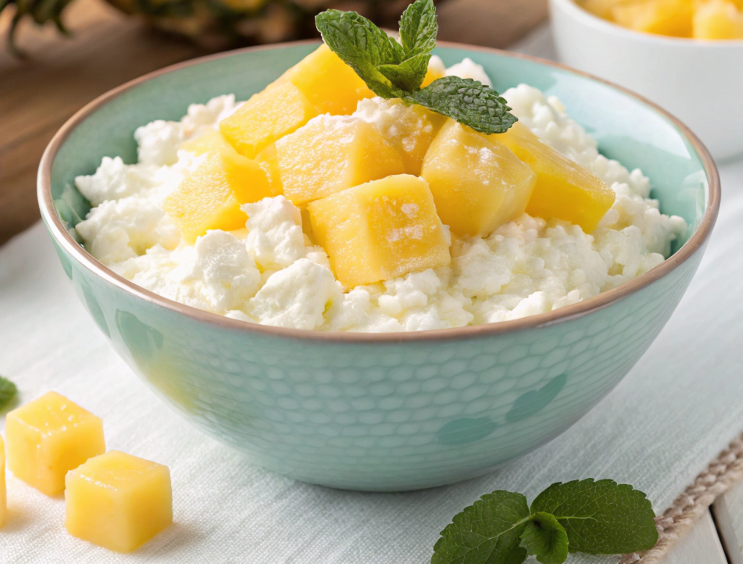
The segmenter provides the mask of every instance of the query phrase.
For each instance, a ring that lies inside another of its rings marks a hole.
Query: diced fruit
[[[536,175],[507,148],[490,137],[479,133],[449,118],[433,141],[424,159],[421,176],[428,182],[441,220],[457,235],[475,235],[486,236],[503,224],[524,212],[535,183]]]
[[[117,552],[130,552],[147,542],[173,522],[171,481],[169,467],[116,451],[109,452],[91,459],[66,475],[66,506],[65,525],[68,532],[73,536]]]
[[[181,182],[180,186],[163,201],[163,209],[177,225],[184,239],[191,243],[211,229],[219,229],[229,231],[244,227],[247,217],[240,209],[241,204],[256,202],[264,198],[277,195],[272,190],[266,173],[258,163],[236,154],[230,154],[225,151],[215,151],[207,154],[203,163]]]
[[[447,119],[445,116],[426,109],[418,105],[408,105],[398,99],[387,100],[380,98],[361,101],[354,115],[373,125],[379,132],[400,154],[407,174],[420,175],[424,157],[432,141]]]
[[[616,6],[612,11],[614,21],[624,27],[638,31],[655,34],[680,37],[690,37],[692,32],[693,5],[692,0],[652,0],[654,1],[636,2]]]
[[[369,181],[405,172],[401,156],[370,124],[355,118],[336,116],[318,116],[303,127],[266,148],[257,158],[269,173],[274,190],[281,192],[296,205],[300,206],[309,202]]]
[[[546,219],[557,218],[579,225],[587,233],[592,232],[615,201],[615,193],[604,182],[584,168],[564,156],[539,139],[529,128],[517,122],[508,132],[492,136],[509,148],[536,173],[537,181],[526,209],[530,215]]]
[[[236,151],[223,135],[218,131],[214,130],[200,135],[194,138],[184,142],[179,146],[179,150],[184,150],[198,156],[202,155],[208,152],[225,152],[229,154],[236,155]]]
[[[5,452],[3,438],[0,435],[0,527],[1,529],[6,522],[7,518],[7,500],[5,476]]]
[[[348,115],[354,112],[360,99],[373,97],[374,94],[352,68],[342,61],[327,45],[323,44],[315,51],[287,71],[273,84],[269,85],[269,89],[273,89],[284,82],[288,81],[292,83],[308,98],[310,102],[321,114],[328,113],[334,115]]]
[[[693,38],[703,40],[726,40],[743,38],[743,13],[739,12],[735,4],[724,0],[711,0],[698,5],[695,11],[693,22]]]
[[[451,261],[447,239],[427,183],[423,179],[408,175],[398,175],[367,183],[313,202],[308,207],[314,233],[319,243],[326,251],[337,279],[347,288],[394,278],[410,272],[445,266]]]
[[[631,3],[637,0],[581,0],[579,3],[583,8],[597,16],[606,19],[612,19],[612,12],[615,7],[621,5]]]
[[[64,491],[66,473],[79,466],[90,458],[106,452],[102,420],[56,392],[50,392],[6,415],[6,432],[8,467],[17,477],[47,495],[53,495]]]
[[[446,74],[442,73],[437,69],[429,66],[427,73],[420,87],[424,88],[430,84],[434,81],[444,77]]]
[[[317,111],[304,94],[289,81],[254,95],[233,114],[220,122],[219,127],[222,134],[239,153],[249,158],[254,158],[263,148],[280,138],[296,130],[317,115]]]

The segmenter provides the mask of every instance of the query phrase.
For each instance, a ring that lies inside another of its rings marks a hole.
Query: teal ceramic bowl
[[[316,47],[312,42],[237,51],[184,63],[141,78],[100,97],[72,118],[51,141],[40,166],[38,193],[42,214],[65,271],[83,304],[121,357],[171,406],[205,432],[246,452],[245,464],[254,463],[298,480],[339,488],[372,491],[402,491],[438,486],[481,475],[557,436],[575,422],[614,387],[645,352],[674,311],[697,268],[717,214],[720,196],[719,179],[712,158],[694,135],[661,109],[616,86],[547,62],[491,50],[444,44],[436,50],[448,65],[468,56],[485,67],[499,92],[524,81],[562,99],[571,115],[599,140],[601,152],[631,167],[641,167],[651,178],[664,212],[683,216],[691,227],[671,258],[653,270],[611,291],[563,309],[514,321],[456,329],[402,334],[317,333],[247,324],[181,305],[133,285],[99,263],[78,244],[71,228],[90,207],[73,186],[74,176],[93,173],[103,156],[121,155],[127,162],[135,161],[134,129],[155,119],[179,119],[189,105],[228,92],[247,99]]]

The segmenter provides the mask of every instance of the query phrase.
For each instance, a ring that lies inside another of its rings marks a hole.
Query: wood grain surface
[[[73,32],[73,38],[60,37],[51,26],[40,29],[27,22],[18,29],[19,45],[28,55],[25,60],[14,59],[4,50],[4,41],[0,42],[0,244],[38,220],[35,192],[36,169],[44,148],[56,130],[76,111],[89,101],[112,88],[147,72],[203,54],[204,50],[181,40],[164,36],[148,29],[135,19],[125,17],[99,0],[76,0],[66,13],[66,23]],[[500,47],[504,47],[517,40],[543,21],[547,14],[546,0],[453,0],[440,10],[441,39]],[[12,13],[8,10],[0,16],[0,39],[4,39]]]

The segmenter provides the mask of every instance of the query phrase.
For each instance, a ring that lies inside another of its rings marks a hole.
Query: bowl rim
[[[574,19],[585,25],[613,35],[622,38],[676,47],[696,48],[710,50],[720,50],[739,49],[743,48],[743,39],[713,40],[705,40],[690,38],[666,36],[631,30],[604,19],[579,6],[575,0],[550,0],[553,6],[559,6],[561,10]]]
[[[363,344],[445,341],[485,337],[549,326],[578,318],[607,307],[648,286],[677,268],[703,247],[710,235],[718,214],[721,194],[719,173],[711,155],[699,138],[680,121],[657,105],[623,87],[558,63],[523,54],[508,52],[498,49],[448,42],[437,42],[438,46],[492,54],[504,57],[526,60],[572,73],[609,86],[641,102],[669,120],[690,143],[699,156],[709,180],[709,189],[707,207],[697,228],[685,244],[670,257],[649,271],[614,288],[583,301],[554,310],[513,320],[445,329],[405,332],[369,333],[338,331],[321,331],[268,326],[230,318],[173,301],[141,287],[117,274],[96,259],[70,235],[55,210],[51,190],[51,171],[57,152],[73,131],[90,115],[117,97],[154,78],[192,66],[240,54],[301,45],[320,44],[316,39],[244,48],[205,56],[178,63],[144,75],[111,90],[90,102],[72,116],[56,133],[46,148],[40,162],[37,179],[37,194],[42,217],[55,240],[83,266],[109,283],[130,294],[153,304],[205,323],[227,329],[270,337],[281,337],[289,340]]]

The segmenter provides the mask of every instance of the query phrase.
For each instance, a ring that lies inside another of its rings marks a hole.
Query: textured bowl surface
[[[500,324],[409,334],[325,334],[261,327],[215,316],[161,298],[118,277],[86,253],[67,231],[89,207],[72,186],[74,176],[93,172],[104,155],[121,155],[130,162],[135,159],[134,129],[154,119],[179,119],[191,102],[203,102],[218,94],[233,93],[242,99],[259,90],[315,47],[311,43],[236,51],[167,69],[115,90],[85,108],[59,132],[46,151],[38,176],[41,211],[65,270],[85,307],[120,355],[169,404],[206,432],[247,452],[246,464],[252,462],[297,479],[339,488],[379,491],[396,491],[438,486],[483,474],[503,462],[523,454],[563,432],[618,383],[650,345],[675,309],[698,265],[719,206],[719,181],[714,164],[704,148],[682,125],[648,103],[620,89],[568,69],[495,51],[446,45],[436,50],[449,65],[467,56],[485,66],[500,91],[524,81],[562,99],[570,113],[598,139],[602,152],[632,167],[641,167],[650,176],[665,213],[681,214],[691,225],[672,257],[654,270],[596,298],[553,312]]]
[[[565,64],[606,79],[637,92],[663,107],[681,120],[701,138],[716,159],[725,159],[743,156],[743,138],[738,126],[743,123],[743,71],[743,40],[721,41],[696,41],[691,39],[667,37],[631,31],[597,17],[578,6],[574,0],[550,0],[555,41],[561,59]]]

